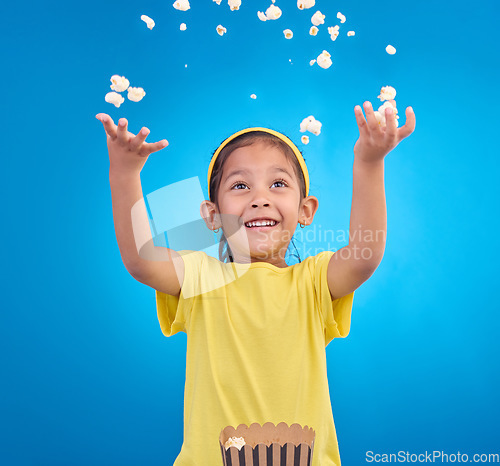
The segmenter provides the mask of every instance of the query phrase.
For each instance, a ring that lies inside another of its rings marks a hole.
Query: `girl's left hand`
[[[414,131],[416,122],[414,113],[412,107],[407,107],[406,112],[406,124],[402,127],[397,129],[395,115],[394,111],[389,114],[389,108],[385,110],[386,128],[379,125],[376,119],[371,103],[367,101],[364,104],[366,115],[366,121],[360,106],[356,106],[354,110],[360,134],[359,138],[354,147],[355,157],[367,162],[373,162],[380,161],[404,139]]]

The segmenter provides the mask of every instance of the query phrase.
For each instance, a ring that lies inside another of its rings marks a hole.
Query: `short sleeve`
[[[349,334],[350,328],[354,291],[338,299],[332,301],[327,279],[327,274],[329,262],[334,253],[331,251],[324,251],[315,256],[314,284],[316,296],[319,307],[320,313],[323,319],[325,338],[325,347],[335,338],[344,338]]]
[[[157,315],[162,333],[166,336],[171,336],[181,331],[187,333],[187,324],[189,317],[196,295],[191,291],[196,287],[197,280],[199,279],[202,262],[204,257],[203,253],[197,251],[183,250],[177,252],[180,254],[184,264],[184,278],[179,297],[171,295],[155,290],[156,298]]]

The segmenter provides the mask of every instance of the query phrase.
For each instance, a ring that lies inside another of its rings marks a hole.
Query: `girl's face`
[[[300,191],[299,182],[292,165],[279,148],[257,141],[251,145],[234,150],[224,164],[218,196],[222,227],[231,247],[235,262],[244,263],[260,261],[268,262],[280,267],[286,267],[285,254],[299,220],[304,221],[301,210]],[[255,219],[268,219],[276,222],[274,226],[251,227],[247,223]]]

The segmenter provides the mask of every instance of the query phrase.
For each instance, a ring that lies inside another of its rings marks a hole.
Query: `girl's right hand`
[[[99,113],[95,117],[102,122],[107,136],[107,143],[110,161],[110,171],[122,173],[137,173],[141,171],[149,155],[168,146],[168,141],[164,140],[153,143],[147,143],[145,140],[150,131],[145,127],[136,135],[127,131],[127,127],[128,121],[124,118],[120,118],[118,126],[114,124],[113,119],[108,115],[104,113]]]

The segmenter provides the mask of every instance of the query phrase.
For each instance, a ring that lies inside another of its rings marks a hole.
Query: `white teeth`
[[[253,222],[251,222],[244,224],[248,227],[261,226],[273,226],[277,223],[274,221],[257,221]]]

